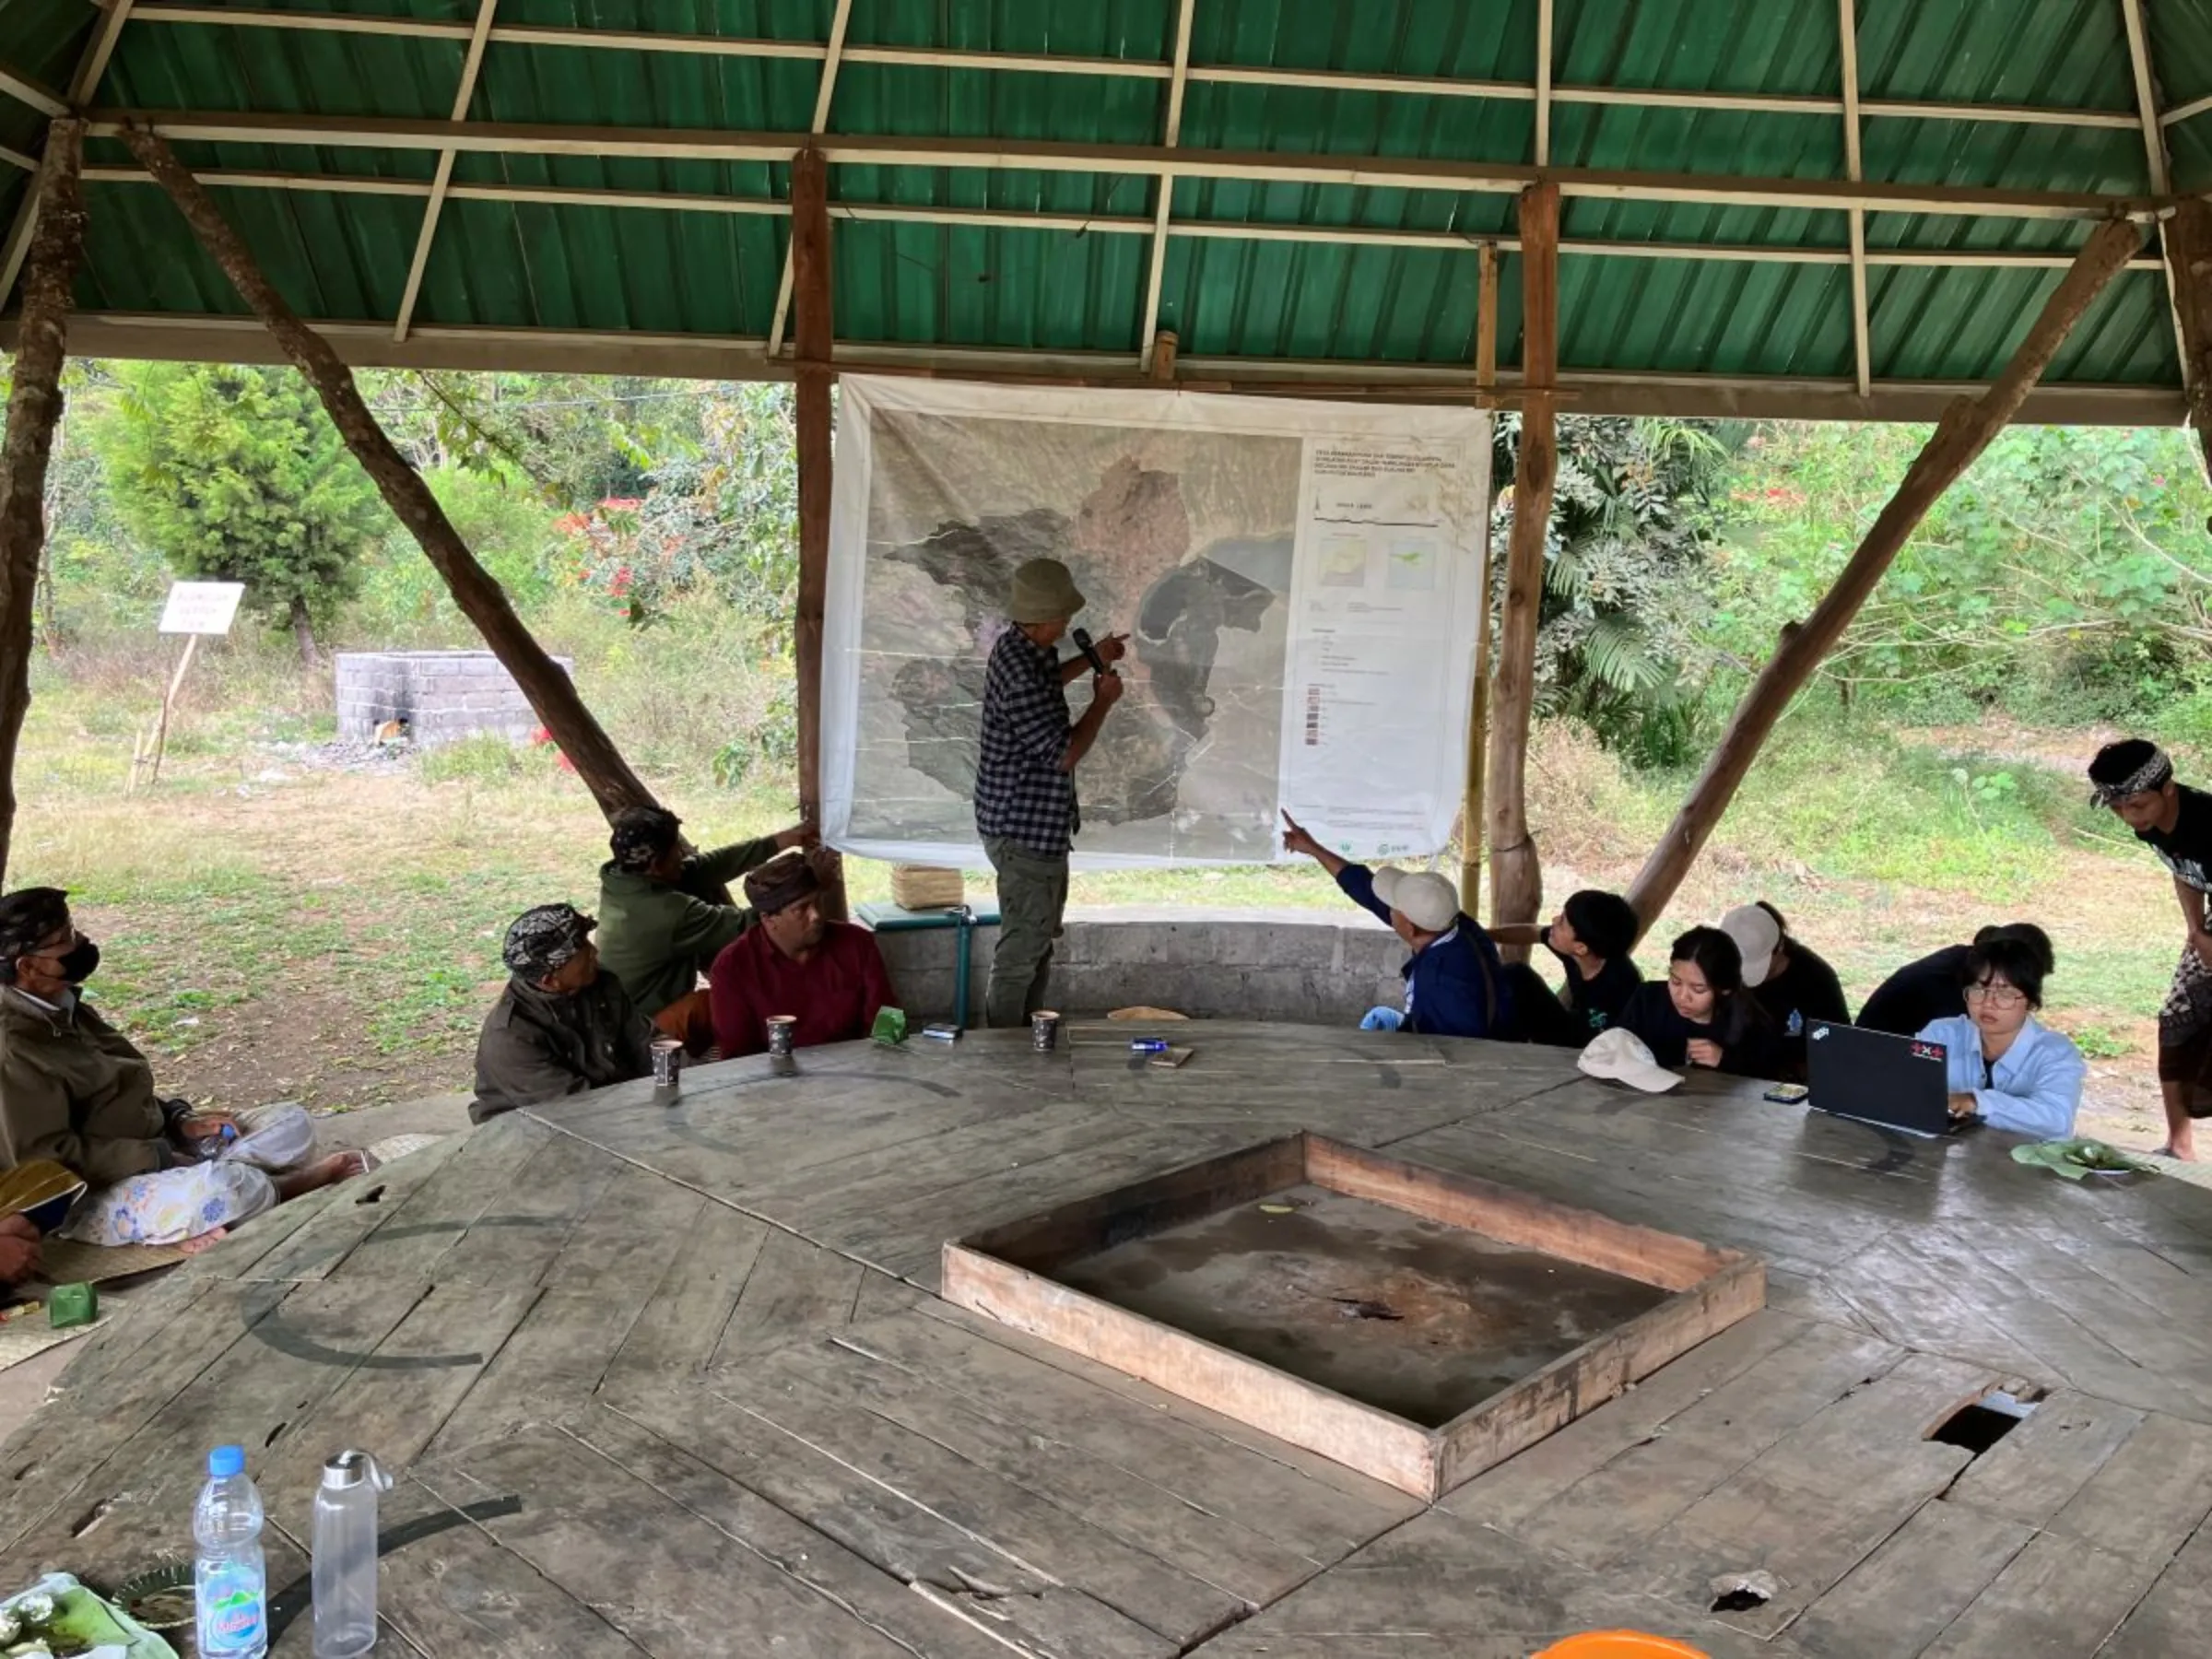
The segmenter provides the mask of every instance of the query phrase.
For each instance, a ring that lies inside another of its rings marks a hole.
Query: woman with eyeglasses
[[[1958,1117],[1980,1116],[1990,1127],[2047,1139],[2071,1136],[2086,1076],[2086,1061],[2069,1038],[2041,1024],[2032,1015],[2041,1007],[2045,959],[2030,939],[2001,933],[1983,936],[1973,947],[1961,976],[1966,1014],[1930,1022],[1917,1033],[1919,1041],[1942,1043],[1947,1051],[1951,1112]]]

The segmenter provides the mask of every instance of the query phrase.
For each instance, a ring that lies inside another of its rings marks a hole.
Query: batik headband
[[[2131,795],[2160,789],[2172,777],[2173,770],[2171,760],[2162,750],[2154,747],[2148,759],[2135,771],[2118,782],[2094,784],[2090,805],[2108,807]]]

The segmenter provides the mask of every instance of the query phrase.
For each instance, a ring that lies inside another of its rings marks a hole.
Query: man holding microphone
[[[1061,561],[1041,558],[1023,563],[1012,579],[1006,628],[989,658],[975,790],[976,822],[985,852],[996,873],[1001,924],[986,998],[986,1019],[992,1027],[1018,1026],[1044,1005],[1054,937],[1059,934],[1067,894],[1069,847],[1080,822],[1073,774],[1124,688],[1112,665],[1126,653],[1125,635],[1112,635],[1091,645],[1077,633],[1083,651],[1063,662],[1055,647],[1086,602]],[[1087,672],[1093,675],[1091,700],[1080,718],[1071,720],[1065,688]]]

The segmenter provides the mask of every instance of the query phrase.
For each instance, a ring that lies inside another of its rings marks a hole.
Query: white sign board
[[[215,582],[180,582],[172,583],[158,629],[161,634],[225,635],[230,630],[244,591],[244,583]]]
[[[1475,410],[1310,403],[1156,391],[1052,391],[846,376],[841,384],[822,700],[825,839],[866,856],[979,867],[972,804],[981,698],[1013,570],[1031,556],[1064,559],[1088,603],[1078,619],[1095,634],[1128,633],[1124,697],[1077,772],[1082,809],[1076,867],[1256,863],[1281,859],[1279,810],[1288,808],[1325,845],[1351,858],[1420,856],[1446,844],[1461,800],[1474,646],[1484,606],[1477,574],[1488,529],[1491,420]],[[1086,706],[1087,685],[1071,687],[1070,716]]]

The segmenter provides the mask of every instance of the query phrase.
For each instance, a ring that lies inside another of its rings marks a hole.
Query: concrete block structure
[[[1072,1015],[1102,1013],[1120,1006],[1149,1005],[1203,1018],[1351,1024],[1375,1005],[1403,1006],[1405,946],[1387,927],[1348,906],[1342,912],[1286,909],[1206,912],[1109,905],[1070,911],[1054,953],[1051,995],[1060,1010]],[[912,1018],[950,1018],[953,1014],[957,929],[880,932],[877,936],[901,1005]],[[972,929],[970,1020],[979,1024],[997,930],[994,925]]]
[[[428,747],[482,733],[495,734],[515,742],[527,742],[540,723],[517,685],[491,652],[458,650],[338,653],[336,660],[337,735],[341,741],[370,741],[388,721],[405,720],[412,739]],[[573,673],[571,659],[555,658],[564,672]]]

